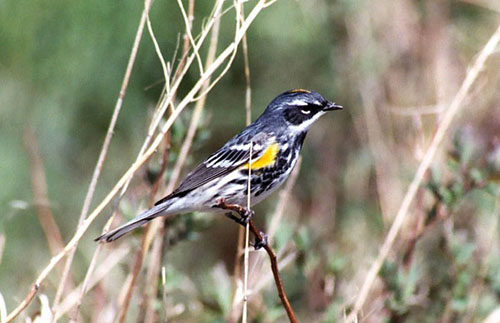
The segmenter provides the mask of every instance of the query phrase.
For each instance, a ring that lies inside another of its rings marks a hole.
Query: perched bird
[[[176,190],[156,203],[153,207],[121,226],[100,236],[96,240],[110,242],[160,216],[165,216],[196,211],[220,211],[220,202],[245,206],[247,199],[249,172],[251,177],[250,191],[252,206],[261,201],[271,194],[288,178],[298,159],[299,153],[308,130],[316,120],[328,111],[341,109],[343,107],[327,100],[317,92],[300,89],[296,89],[282,93],[273,100],[259,118],[230,140],[187,175]]]

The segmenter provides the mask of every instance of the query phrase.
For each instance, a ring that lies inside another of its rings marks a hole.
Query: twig
[[[256,17],[268,4],[265,0],[260,0],[252,9],[239,30],[232,43],[228,45],[226,49],[222,51],[210,66],[207,67],[205,72],[193,86],[180,103],[175,110],[162,127],[160,131],[144,153],[131,166],[122,176],[110,191],[98,205],[82,223],[62,251],[52,258],[49,263],[36,278],[34,285],[38,285],[43,282],[59,261],[71,251],[78,243],[88,228],[97,217],[141,166],[155,153],[164,136],[178,116],[189,103],[193,101],[194,97],[199,91],[206,80],[229,58]],[[12,320],[28,305],[32,298],[30,292],[20,304],[11,312],[7,318],[8,321]],[[208,23],[213,26],[213,21]]]
[[[263,247],[266,251],[270,259],[272,272],[281,302],[287,313],[290,322],[294,323],[298,322],[294,312],[288,299],[285,292],[281,278],[279,274],[279,269],[276,255],[270,246],[268,242],[263,244]],[[245,217],[248,213],[249,210],[242,206],[235,204],[227,204],[223,201],[219,201],[216,207],[237,212],[240,216]],[[248,223],[250,231],[252,232],[257,242],[258,241],[266,241],[266,237],[262,233],[255,225],[251,219]]]
[[[382,265],[389,253],[400,230],[408,215],[409,206],[413,200],[426,172],[429,167],[455,116],[461,107],[463,102],[466,98],[469,91],[482,69],[487,59],[495,50],[500,40],[500,24],[497,29],[477,57],[467,74],[458,92],[445,113],[433,139],[422,160],[403,200],[398,212],[382,246],[378,256],[370,268],[355,303],[354,308],[347,318],[347,322],[353,322],[357,320],[357,317],[364,304],[375,281],[377,275]]]
[[[192,19],[193,15],[191,10],[189,18],[188,17],[185,10],[181,0],[178,0],[178,5],[181,10],[185,25],[186,25],[186,30],[185,37],[187,36],[190,43],[193,48],[194,53],[198,63],[198,66],[200,70],[200,74],[204,74],[203,64],[202,63],[201,58],[200,56],[191,32],[192,24]],[[192,5],[192,1],[188,4]],[[193,7],[194,9],[194,4]]]
[[[20,304],[6,317],[5,322],[9,322],[13,320],[18,315],[29,305],[35,296],[38,290],[40,285],[36,283],[32,286],[32,287],[30,291]]]
[[[271,266],[276,286],[277,287],[279,296],[284,307],[287,313],[289,320],[294,323],[298,322],[288,299],[285,292],[279,272],[278,264],[276,255],[268,243],[264,245],[264,248],[268,254],[271,262]],[[262,241],[264,238],[259,230],[257,229],[252,220],[249,221],[250,229],[256,238],[258,240]]]

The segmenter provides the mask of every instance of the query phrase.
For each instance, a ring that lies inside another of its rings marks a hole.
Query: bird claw
[[[262,248],[267,246],[268,244],[268,235],[261,231],[260,230],[260,234],[262,238],[263,239],[256,239],[253,245],[256,251]]]
[[[227,217],[244,226],[246,226],[252,218],[255,212],[242,206],[237,204],[226,204],[224,198],[220,198],[222,199],[217,200],[215,204],[211,207],[218,208],[233,211],[239,214],[240,218],[236,217],[232,212],[224,213]]]
[[[229,212],[225,213],[226,217],[245,227],[249,222],[252,218],[254,214],[254,212],[250,210],[250,211],[247,210],[244,214],[240,214],[239,212],[240,217],[235,216],[232,212]]]

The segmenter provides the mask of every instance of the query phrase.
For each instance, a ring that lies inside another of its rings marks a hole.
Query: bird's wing
[[[160,200],[155,203],[155,206],[171,198],[182,195],[207,183],[215,179],[223,176],[248,163],[250,158],[250,153],[252,156],[252,165],[258,162],[260,158],[264,156],[269,147],[273,144],[274,138],[261,132],[252,137],[244,136],[236,137],[211,155],[186,176],[177,189],[169,195]],[[251,142],[252,144],[252,149],[250,152]]]

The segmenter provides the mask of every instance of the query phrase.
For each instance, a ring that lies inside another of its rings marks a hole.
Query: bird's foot
[[[268,235],[261,231],[260,232],[261,239],[255,238],[255,241],[253,245],[256,251],[268,245]]]
[[[213,208],[219,208],[236,212],[241,217],[237,217],[231,212],[226,213],[225,215],[239,224],[246,226],[252,218],[255,212],[238,204],[232,204],[226,203],[222,197],[214,204]]]

